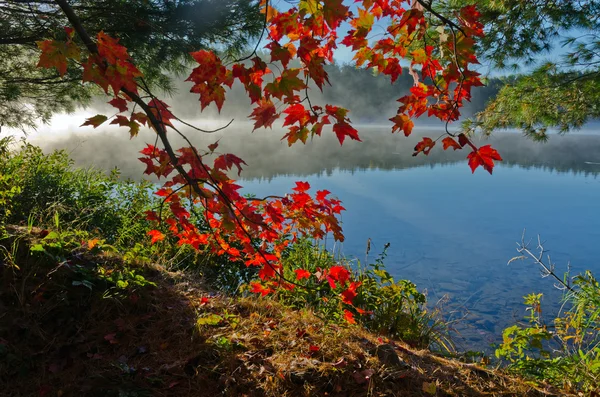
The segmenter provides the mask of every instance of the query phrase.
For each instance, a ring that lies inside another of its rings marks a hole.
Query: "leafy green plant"
[[[516,259],[531,257],[543,270],[543,275],[553,277],[564,292],[562,309],[550,323],[546,323],[542,314],[542,294],[531,294],[524,297],[528,312],[526,324],[517,324],[503,330],[503,340],[496,350],[496,356],[507,361],[509,370],[536,380],[548,382],[572,391],[589,392],[600,388],[600,284],[591,272],[587,271],[572,278],[566,273],[562,279],[554,273],[555,266],[548,257],[548,263],[543,261],[546,252],[538,238],[539,255],[534,254],[523,241],[518,250],[522,255]]]
[[[373,264],[363,267],[359,266],[357,278],[362,284],[355,302],[369,314],[360,318],[367,328],[384,335],[401,339],[408,343],[417,347],[427,347],[448,352],[454,351],[454,346],[449,336],[449,330],[442,318],[438,309],[434,308],[430,310],[427,306],[427,300],[426,295],[418,290],[415,284],[407,280],[395,280],[385,268],[384,261],[387,254],[387,246]]]
[[[55,227],[54,216],[59,216],[63,229],[75,229],[101,235],[107,243],[119,248],[127,249],[147,239],[146,233],[150,227],[145,213],[158,205],[159,200],[151,195],[152,183],[146,182],[121,181],[117,169],[108,175],[95,168],[77,168],[65,151],[56,151],[45,155],[40,148],[24,142],[18,150],[9,150],[10,140],[1,140],[0,145],[0,224],[27,224],[30,230],[33,225],[43,227]]]
[[[65,261],[66,256],[72,252],[73,250],[81,247],[81,241],[87,240],[90,235],[86,232],[78,230],[64,230],[63,231],[58,213],[55,213],[53,218],[54,230],[42,230],[43,237],[35,244],[31,245],[30,251],[34,253],[42,253],[48,256],[52,259],[58,262]],[[31,232],[32,227],[28,227],[28,231]]]
[[[97,277],[101,280],[105,281],[112,285],[116,290],[130,290],[141,287],[152,286],[156,286],[155,283],[148,280],[134,269],[126,267],[120,268],[106,268],[100,265],[96,270]]]

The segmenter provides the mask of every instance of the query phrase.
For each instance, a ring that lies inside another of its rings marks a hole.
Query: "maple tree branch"
[[[258,225],[270,229],[270,225],[255,222],[247,217],[225,193],[211,175],[197,150],[189,140],[186,135],[182,133],[176,128],[172,127],[189,145],[199,163],[208,176],[209,181],[207,182],[219,195],[223,200],[231,209],[235,209],[247,220]],[[278,271],[276,267],[270,263],[262,249],[257,247],[253,237],[246,229],[237,215],[234,214],[233,218],[242,231],[250,241],[250,243],[254,249],[265,261],[265,265],[271,268],[278,276],[282,280],[290,284],[311,289],[307,286],[304,286],[293,281],[286,279],[282,271]],[[169,156],[175,167],[186,180],[188,185],[201,197],[208,199],[206,195],[198,186],[195,180],[190,177],[181,166],[177,166],[177,160],[173,152],[174,160],[169,153]],[[163,129],[163,125],[156,120],[155,128],[163,143],[167,152],[166,143],[169,143],[166,133]],[[151,119],[156,119],[150,109],[136,94],[135,98],[130,95],[132,99],[138,98],[141,102],[137,102]],[[147,87],[145,88],[152,99],[156,99]],[[219,239],[212,233],[217,243],[221,246]],[[164,135],[159,134],[158,126]],[[122,89],[126,94],[128,90]]]
[[[209,134],[211,133],[215,133],[219,131],[223,130],[227,128],[232,124],[234,120],[233,118],[225,125],[221,127],[219,127],[213,130],[205,130],[203,129],[186,122],[180,118],[174,115],[176,120],[180,122],[186,126],[193,129],[197,130],[197,131]]]
[[[130,91],[123,86],[120,90],[127,95],[138,105],[143,109],[158,135],[174,167],[194,189],[199,196],[204,197],[207,195],[195,184],[193,184],[193,180],[185,170],[179,163],[176,155],[166,135],[166,131],[163,125],[157,119],[149,106],[135,93]],[[85,29],[82,25],[80,20],[66,0],[55,0],[62,10],[90,53],[98,55],[98,48],[96,44],[90,37]]]
[[[173,114],[174,118],[186,126],[194,129],[201,132],[206,133],[214,133],[223,130],[227,128],[232,124],[235,119],[232,118],[227,124],[221,127],[217,128],[213,130],[206,130],[195,126],[191,124],[186,122],[180,118]],[[142,78],[140,78],[144,86],[144,90],[148,93],[148,97],[152,99],[157,99],[152,93],[146,81]],[[178,130],[177,132],[182,135]],[[191,144],[190,142],[190,146],[192,146]]]
[[[432,2],[426,2],[422,0],[416,0],[421,6],[439,19],[443,23],[451,27],[453,27],[460,31],[463,35],[467,36],[463,29],[458,25],[454,22],[439,13],[432,8]]]
[[[189,186],[194,189],[195,193],[204,198],[208,198],[206,195],[178,162],[178,160],[168,139],[164,127],[157,119],[149,106],[136,94],[123,87],[121,90],[143,109],[160,138],[173,165],[184,178]],[[81,24],[80,20],[69,5],[65,0],[55,0],[59,5],[88,49],[93,54],[98,54],[98,48]],[[256,252],[264,259],[265,265],[270,267],[279,277],[282,281],[298,286],[307,287],[286,279],[283,272],[274,267],[266,257],[265,253],[261,249],[257,248],[251,234],[245,228],[238,217],[234,216],[237,224],[249,239]],[[230,207],[237,208],[218,186],[211,184]],[[176,130],[190,145],[198,159],[200,157],[195,148],[189,141],[185,135]],[[210,178],[210,174],[203,162],[200,163]]]

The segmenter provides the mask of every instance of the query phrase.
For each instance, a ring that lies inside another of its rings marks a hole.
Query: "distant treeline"
[[[351,110],[352,121],[380,123],[393,116],[396,112],[399,105],[397,99],[407,94],[415,82],[406,67],[397,81],[391,84],[388,76],[374,74],[373,69],[358,69],[350,65],[333,64],[327,67],[331,86],[324,87],[322,98],[327,103],[332,102],[345,107]],[[483,109],[488,100],[496,95],[503,83],[498,79],[488,79],[486,87],[477,87],[472,90],[472,102],[466,105],[462,112],[463,116],[468,117]],[[423,116],[419,121],[426,122],[428,117]]]

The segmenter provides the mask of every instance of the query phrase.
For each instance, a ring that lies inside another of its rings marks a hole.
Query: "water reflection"
[[[465,162],[466,152],[444,151],[436,147],[429,156],[412,157],[412,149],[423,135],[438,137],[441,130],[421,130],[409,138],[396,134],[392,135],[387,128],[377,128],[367,127],[359,129],[363,142],[348,141],[341,147],[330,131],[322,137],[316,137],[305,145],[299,144],[289,147],[285,141],[280,141],[284,131],[260,130],[250,134],[251,127],[241,126],[213,134],[204,134],[196,132],[187,132],[193,143],[201,148],[219,140],[219,151],[235,153],[245,160],[249,165],[242,175],[243,179],[271,179],[280,176],[288,175],[305,176],[318,174],[329,175],[336,169],[353,171],[377,169],[392,170],[420,167],[433,167],[461,162]],[[503,165],[538,168],[550,171],[580,173],[587,175],[596,175],[600,170],[600,137],[590,135],[552,136],[549,142],[544,144],[535,143],[517,134],[499,133],[480,144],[492,144],[504,158]],[[126,177],[138,179],[145,168],[132,154],[138,152],[147,143],[154,143],[156,137],[147,131],[131,141],[124,129],[109,129],[104,131],[100,129],[91,133],[70,133],[54,139],[45,134],[34,140],[45,149],[64,148],[70,151],[77,164],[86,165],[92,164],[108,170],[116,165]],[[183,142],[174,135],[174,147],[183,146]]]

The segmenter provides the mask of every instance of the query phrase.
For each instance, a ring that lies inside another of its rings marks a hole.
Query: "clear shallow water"
[[[523,316],[522,296],[531,292],[544,292],[556,302],[560,295],[549,279],[542,280],[532,261],[506,262],[515,255],[516,240],[520,240],[523,229],[527,228],[529,238],[541,233],[560,273],[570,260],[574,273],[587,269],[600,271],[598,242],[600,238],[600,218],[597,213],[597,201],[600,196],[600,178],[516,167],[498,167],[493,177],[480,172],[472,176],[464,163],[432,167],[423,167],[406,170],[368,170],[353,172],[335,170],[330,175],[310,176],[306,178],[315,189],[328,188],[342,199],[347,210],[342,219],[347,241],[339,248],[345,256],[365,260],[366,240],[372,238],[371,260],[389,241],[390,245],[386,262],[389,271],[397,278],[405,278],[428,290],[429,299],[434,302],[447,294],[450,298],[448,310],[460,309],[456,316],[469,310],[469,317],[457,326],[465,347],[484,350],[489,342],[497,341],[504,327]],[[298,178],[283,175],[268,182],[246,181],[245,188],[259,196],[284,191]],[[555,303],[547,309],[556,309]]]
[[[533,292],[544,292],[547,312],[558,309],[560,294],[549,279],[541,279],[538,268],[530,261],[507,263],[516,253],[515,247],[525,227],[530,238],[540,233],[561,274],[570,260],[573,274],[588,269],[600,273],[600,215],[597,210],[600,192],[600,138],[593,136],[553,136],[548,144],[535,144],[515,134],[498,134],[488,142],[498,149],[505,161],[496,167],[492,177],[481,169],[472,175],[465,161],[466,153],[434,150],[430,156],[411,157],[412,149],[420,137],[405,138],[380,129],[362,129],[363,143],[350,142],[342,147],[330,135],[290,148],[280,140],[281,131],[258,131],[253,134],[231,131],[213,135],[193,135],[193,142],[201,148],[220,139],[219,151],[239,154],[250,165],[242,174],[244,191],[259,196],[289,192],[297,180],[309,181],[314,189],[328,189],[340,198],[347,210],[342,217],[347,242],[336,247],[344,256],[364,261],[367,238],[372,240],[371,261],[389,241],[387,268],[395,277],[410,279],[421,289],[427,289],[430,303],[448,295],[447,310],[456,318],[468,311],[468,317],[456,326],[461,334],[455,339],[463,349],[488,350],[490,343],[500,341],[502,329],[524,316],[523,295]],[[87,135],[75,134],[54,141],[43,137],[36,142],[47,149],[67,147],[79,165],[94,165],[109,169],[117,165],[125,176],[139,179],[144,168],[132,154],[154,139],[150,134],[135,140],[128,140],[126,132],[105,131]],[[440,131],[428,131],[429,136],[436,136]]]

